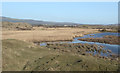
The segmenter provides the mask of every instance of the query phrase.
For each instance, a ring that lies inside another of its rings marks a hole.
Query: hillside
[[[47,25],[45,24],[50,25],[79,25],[77,23],[65,22],[59,22],[45,21],[38,20],[28,19],[18,19],[6,17],[0,17],[0,21],[1,19],[4,23],[4,21],[7,22],[19,22],[28,23],[34,25]]]
[[[31,30],[32,29],[32,25],[31,25],[27,23],[15,22],[17,23],[11,22],[2,22],[2,29],[5,30]]]

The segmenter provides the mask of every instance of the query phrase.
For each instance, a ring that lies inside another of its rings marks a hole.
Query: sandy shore
[[[51,41],[68,41],[73,40],[74,36],[75,37],[83,36],[85,34],[96,33],[99,31],[96,29],[87,29],[73,28],[68,27],[70,28],[50,28],[38,27],[34,27],[34,30],[18,30],[20,31],[16,30],[3,30],[2,33],[2,39],[17,39],[26,41],[35,42]]]

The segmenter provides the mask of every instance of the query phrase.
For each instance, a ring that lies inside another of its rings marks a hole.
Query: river
[[[112,54],[114,54],[118,55],[119,47],[120,45],[104,44],[106,43],[93,42],[83,41],[81,41],[77,39],[84,38],[98,38],[102,37],[106,35],[109,35],[120,36],[118,33],[104,32],[105,33],[100,33],[92,34],[84,35],[83,37],[79,37],[73,38],[75,39],[71,42],[58,42],[61,43],[81,43],[85,44],[83,43],[92,44],[97,44],[99,46],[104,46],[103,50],[104,49],[108,49],[112,51]],[[41,43],[40,46],[46,46],[48,44],[44,43]],[[102,53],[101,53],[101,55],[107,55]]]

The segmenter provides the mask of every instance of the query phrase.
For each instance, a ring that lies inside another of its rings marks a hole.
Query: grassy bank
[[[51,50],[50,52],[49,49],[44,48],[33,44],[31,43],[26,42],[18,40],[10,39],[6,40],[2,40],[2,47],[3,53],[2,51],[3,61],[3,70],[11,71],[15,71],[13,70],[17,71],[17,70],[21,71],[26,63],[29,61],[31,61],[37,58],[42,57],[46,55],[47,55],[51,54]]]
[[[2,46],[3,50],[2,55],[3,53],[3,71],[9,71],[20,70],[18,71],[24,70],[33,71],[31,70],[50,71],[83,71],[114,71],[118,70],[118,62],[115,60],[111,60],[107,58],[106,59],[92,56],[90,55],[78,54],[75,52],[79,50],[81,50],[82,51],[78,53],[82,53],[83,49],[82,48],[78,48],[78,50],[74,49],[76,48],[71,48],[76,51],[62,51],[60,51],[54,48],[55,47],[57,47],[57,45],[50,46],[50,45],[47,47],[43,47],[35,45],[29,42],[30,43],[19,40],[11,39],[5,39],[7,40],[2,40]],[[66,47],[68,46],[75,47],[71,45],[66,45]],[[64,47],[59,47],[59,49],[62,49]]]

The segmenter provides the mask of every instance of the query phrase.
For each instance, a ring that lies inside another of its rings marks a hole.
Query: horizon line
[[[11,18],[12,19],[25,20],[29,20],[40,21],[53,22],[58,22],[63,23],[61,22],[65,23],[63,22],[68,23],[73,23],[80,24],[84,24],[88,25],[86,24],[91,25],[89,24],[94,25],[98,24],[97,25],[99,24],[100,25],[106,25],[115,24],[119,24],[117,23],[109,23],[105,24],[101,23],[83,23],[75,22],[65,21],[67,22],[63,21],[52,21],[46,20],[42,20],[31,18],[20,18],[14,17],[4,16],[0,16],[1,17]],[[2,19],[3,18],[1,18],[1,19]]]

